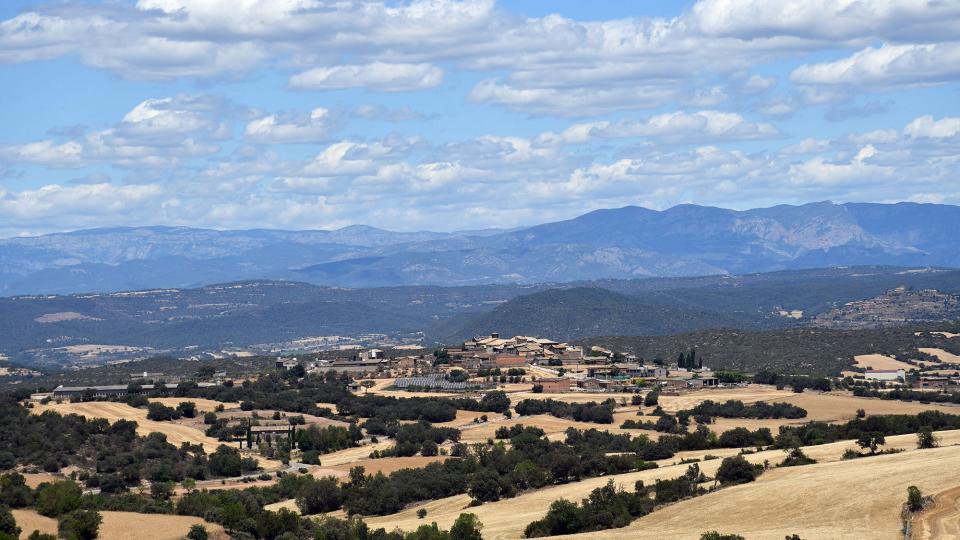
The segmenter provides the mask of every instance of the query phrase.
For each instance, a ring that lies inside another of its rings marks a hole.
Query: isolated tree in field
[[[360,383],[361,385],[364,389],[364,393],[366,393],[371,387],[375,386],[375,382],[372,380],[365,380]]]
[[[907,509],[912,512],[917,512],[923,509],[924,503],[924,498],[920,489],[915,486],[909,486],[907,490]]]
[[[450,538],[458,540],[482,540],[481,532],[483,525],[479,520],[475,514],[469,513],[463,513],[458,516],[450,530]]]
[[[918,441],[917,445],[919,449],[926,449],[938,447],[938,440],[929,426],[924,426],[917,432]]]
[[[644,398],[643,405],[649,407],[657,406],[659,393],[655,390],[648,392]]]
[[[418,518],[419,519],[423,519],[425,518],[427,514],[427,510],[425,508],[421,508],[417,510],[416,514]]]
[[[857,440],[857,445],[864,449],[864,450],[869,449],[871,455],[876,454],[877,448],[885,444],[885,436],[880,432],[862,433]]]
[[[745,540],[745,538],[739,535],[733,534],[723,534],[716,531],[709,531],[711,532],[706,532],[701,535],[700,540]]]
[[[102,522],[102,518],[98,511],[92,510],[76,510],[65,515],[60,519],[58,529],[61,537],[71,540],[93,540],[97,538],[99,533],[99,527]]]
[[[735,484],[751,482],[757,477],[757,469],[748,461],[742,455],[724,458],[716,474],[716,479],[723,484]]]
[[[186,537],[189,540],[208,540],[209,536],[207,531],[204,525],[196,524],[192,525]]]

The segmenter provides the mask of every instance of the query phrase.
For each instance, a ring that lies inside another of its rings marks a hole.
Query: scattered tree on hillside
[[[932,430],[929,426],[925,426],[917,432],[918,441],[917,445],[919,449],[928,449],[937,447],[939,443],[938,439],[934,434]]]

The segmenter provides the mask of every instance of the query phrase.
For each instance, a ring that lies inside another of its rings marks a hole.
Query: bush
[[[51,483],[41,487],[38,491],[36,498],[36,509],[39,514],[49,517],[57,517],[73,511],[79,508],[81,504],[82,491],[79,485],[72,481],[67,480]]]
[[[181,417],[181,413],[176,409],[164,405],[158,402],[151,402],[148,406],[147,418],[150,420],[159,421],[166,421],[178,419]]]
[[[918,441],[917,445],[919,449],[926,449],[938,447],[938,441],[930,427],[925,426],[917,433]]]
[[[98,511],[92,510],[76,510],[65,515],[60,519],[58,527],[61,536],[69,540],[91,540],[96,539],[99,533],[99,527],[102,522],[102,518]]]
[[[709,531],[711,532],[706,532],[701,535],[700,540],[744,540],[746,539],[742,536],[734,534],[724,534],[714,531]]]
[[[917,512],[923,509],[925,501],[921,491],[915,486],[909,486],[907,490],[907,509],[911,512]]]
[[[17,526],[16,522],[14,517],[8,508],[4,506],[0,506],[0,538],[7,537],[4,535],[9,535],[8,537],[12,539],[18,538],[21,531],[21,528]]]
[[[758,473],[757,468],[743,457],[738,455],[733,457],[724,458],[716,474],[716,479],[723,484],[735,484],[751,482],[755,479]]]
[[[330,477],[317,480],[309,485],[295,501],[302,514],[309,515],[323,513],[339,509],[342,503],[342,495],[339,486],[334,478]]]
[[[463,513],[458,516],[450,530],[450,538],[458,540],[482,540],[481,532],[483,525],[479,520],[475,514],[469,513]]]
[[[209,536],[207,531],[204,525],[196,524],[191,526],[187,535],[187,540],[208,540]]]

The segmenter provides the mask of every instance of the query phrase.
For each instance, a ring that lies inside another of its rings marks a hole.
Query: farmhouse
[[[864,377],[866,380],[889,381],[905,380],[905,370],[901,368],[896,370],[868,370],[864,372]]]
[[[80,386],[70,387],[60,385],[52,391],[51,396],[54,399],[65,399],[78,398],[86,396],[101,399],[116,397],[121,397],[127,395],[129,387],[125,385]],[[216,383],[201,382],[196,385],[201,388],[206,388],[216,386]],[[150,384],[139,385],[143,391],[150,391],[154,389],[156,385]],[[174,383],[167,383],[163,386],[169,390],[175,390],[178,385]]]
[[[535,382],[542,387],[543,393],[563,393],[570,392],[574,385],[573,379],[567,378],[541,378]]]

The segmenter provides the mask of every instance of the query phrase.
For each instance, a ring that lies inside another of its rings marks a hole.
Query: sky
[[[506,228],[571,218],[595,209],[636,205],[658,209],[689,203],[738,209],[820,201],[960,203],[960,2],[937,0],[837,0],[563,1],[171,0],[30,2],[6,0],[0,8],[0,237],[100,227],[158,225],[216,228],[332,229],[359,223],[399,231]]]

